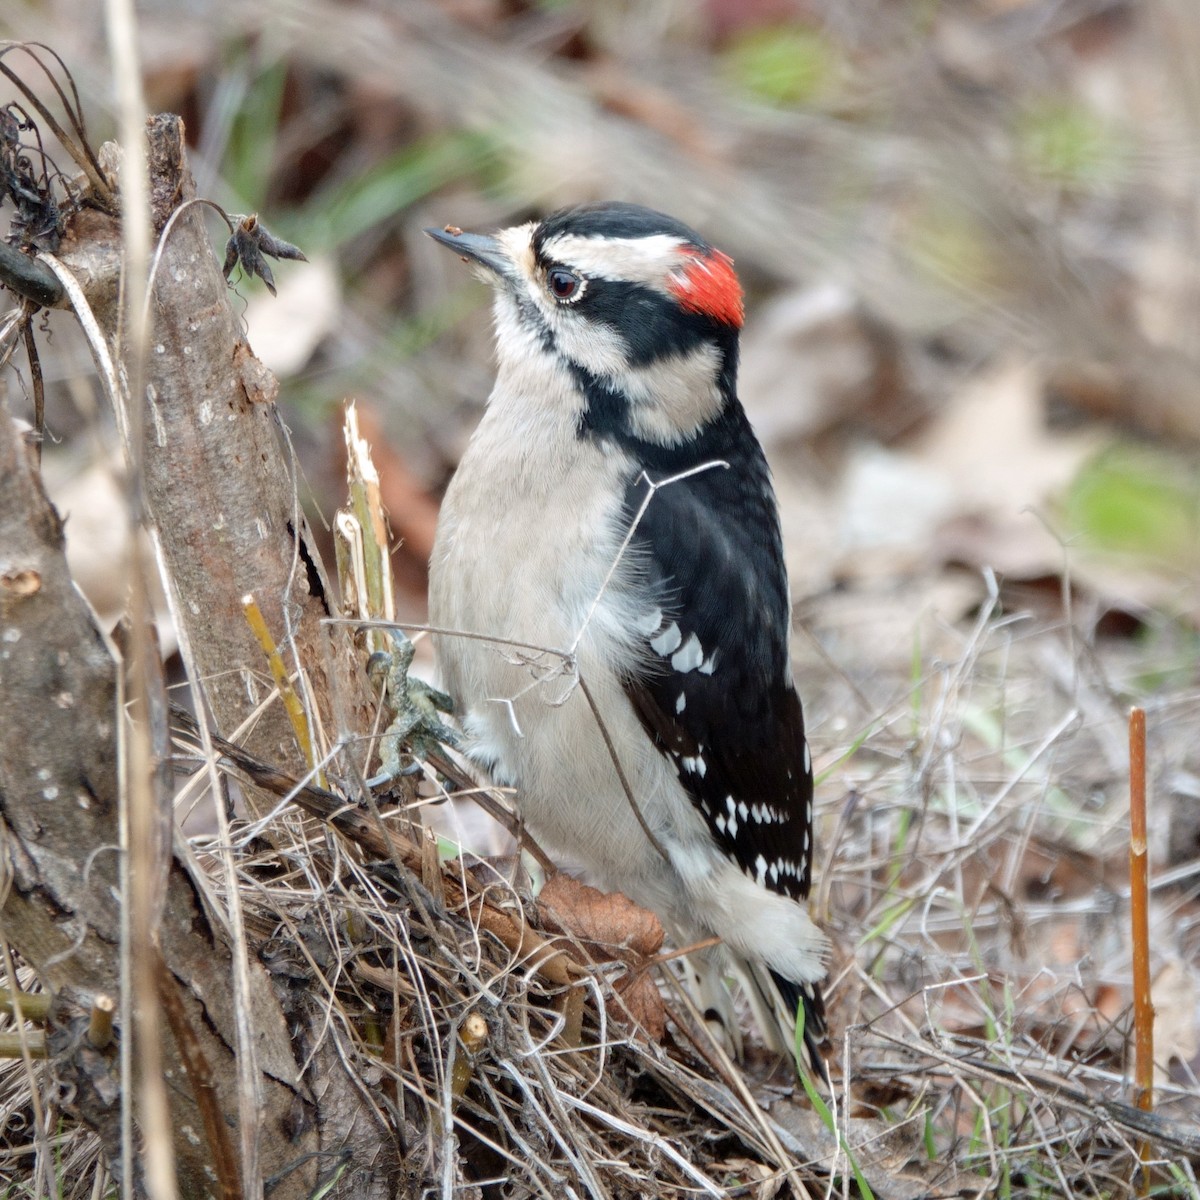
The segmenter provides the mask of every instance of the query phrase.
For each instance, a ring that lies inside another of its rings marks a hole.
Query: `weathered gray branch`
[[[42,490],[32,458],[6,408],[0,408],[0,666],[0,842],[10,880],[0,910],[0,935],[37,969],[44,985],[59,996],[51,1067],[76,1115],[100,1133],[114,1168],[120,1163],[119,1078],[115,1048],[96,1052],[85,1040],[87,1008],[95,994],[119,994],[120,899],[117,663],[67,571],[60,520]],[[159,933],[169,986],[208,1067],[218,1111],[236,1112],[236,1070],[229,980],[230,950],[214,928],[185,869],[175,860],[167,880]],[[269,1172],[282,1171],[316,1148],[316,1137],[295,1114],[311,1104],[293,1055],[289,1033],[265,973],[256,965],[252,972],[256,1025],[260,1036],[262,1161]],[[184,1196],[216,1195],[210,1145],[196,1133],[205,1127],[195,1090],[198,1082],[184,1068],[176,1038],[164,1046],[177,1167]],[[316,1172],[312,1167],[289,1175],[275,1195],[305,1196]]]
[[[335,703],[352,729],[370,728],[368,687],[348,633],[330,631],[320,623],[333,614],[331,590],[301,507],[292,461],[284,448],[285,434],[274,402],[279,385],[246,343],[198,207],[193,206],[172,224],[152,287],[150,345],[145,364],[142,460],[144,508],[162,549],[185,652],[220,732],[231,735],[271,690],[262,653],[243,616],[240,598],[253,592],[276,640],[291,661],[304,664],[316,703],[333,731]],[[79,279],[110,345],[117,345],[120,242],[118,221],[83,209],[74,219],[58,255]],[[181,119],[165,114],[147,123],[154,229],[160,236],[172,214],[196,194],[185,159]],[[269,706],[247,741],[258,756],[285,766],[302,763],[282,705]]]
[[[140,468],[142,507],[162,553],[188,668],[218,729],[232,735],[271,690],[262,651],[243,618],[241,597],[253,593],[286,657],[305,669],[311,699],[328,734],[369,730],[374,706],[349,631],[322,623],[333,611],[329,586],[301,509],[286,438],[274,402],[277,386],[244,339],[197,206],[173,221],[152,285],[150,342],[143,373],[143,442],[126,450]],[[14,884],[0,899],[0,931],[61,998],[56,1067],[83,1118],[99,1133],[115,1166],[121,1148],[115,1065],[87,1045],[67,1000],[119,992],[119,896],[116,666],[66,573],[60,527],[7,413],[0,418],[0,758],[0,872],[9,864]],[[316,1154],[322,1148],[350,1155],[354,1194],[384,1195],[389,1168],[378,1156],[381,1133],[376,1116],[333,1049],[321,1044],[320,1008],[297,985],[286,997],[287,1015],[251,948],[248,1006],[258,1068],[258,1109],[247,1116],[258,1131],[262,1175],[277,1178],[271,1198],[307,1196],[330,1161]],[[181,1195],[216,1195],[213,1163],[229,1155],[213,1136],[239,1120],[238,1086],[232,956],[183,864],[172,859],[158,934],[164,965],[157,975],[171,1035],[165,1051]],[[120,221],[93,207],[74,213],[57,256],[81,287],[120,373],[119,284],[122,256]],[[157,235],[195,192],[184,158],[182,121],[168,115],[148,123],[153,218]],[[245,742],[263,759],[302,774],[306,767],[281,703],[268,706]],[[299,1076],[300,1056],[322,1073],[319,1103]],[[211,1078],[209,1108],[196,1104],[197,1073]],[[112,148],[101,156],[107,174],[119,179],[120,155]],[[127,413],[119,428],[138,429]]]

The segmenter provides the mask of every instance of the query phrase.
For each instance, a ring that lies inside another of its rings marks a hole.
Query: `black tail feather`
[[[823,995],[819,984],[793,983],[772,970],[770,974],[788,1013],[792,1014],[794,1027],[795,1016],[802,1005],[804,1013],[803,1039],[807,1058],[815,1074],[826,1083],[831,1082],[825,1058],[825,1051],[829,1044]]]

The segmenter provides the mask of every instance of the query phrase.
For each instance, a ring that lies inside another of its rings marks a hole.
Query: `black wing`
[[[812,774],[800,702],[791,681],[789,654],[790,610],[776,502],[764,456],[739,405],[733,403],[709,437],[661,457],[660,462],[630,484],[626,499],[631,522],[642,511],[630,545],[655,598],[642,627],[650,650],[646,668],[627,681],[626,690],[649,736],[676,764],[682,783],[722,849],[750,876],[772,890],[800,900],[809,894],[812,856]],[[673,482],[663,482],[690,469],[696,472]],[[705,457],[708,446],[722,452]]]

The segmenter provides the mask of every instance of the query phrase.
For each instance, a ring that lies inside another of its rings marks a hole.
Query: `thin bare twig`
[[[1153,1112],[1154,1054],[1154,1011],[1151,994],[1149,927],[1149,902],[1146,791],[1146,714],[1141,707],[1133,707],[1129,713],[1130,787],[1130,835],[1129,844],[1130,912],[1132,952],[1135,1105],[1146,1113]],[[1151,1153],[1149,1143],[1143,1140],[1139,1153],[1143,1166],[1140,1187],[1142,1195],[1149,1195],[1150,1176],[1145,1167]]]

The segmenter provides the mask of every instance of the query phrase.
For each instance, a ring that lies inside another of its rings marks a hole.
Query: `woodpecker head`
[[[479,274],[496,287],[497,342],[502,380],[506,371],[528,391],[552,397],[562,392],[552,384],[568,383],[576,400],[578,432],[672,448],[693,440],[735,401],[738,332],[743,321],[743,294],[730,258],[678,220],[641,206],[602,202],[564,210],[542,220],[498,231],[494,236],[430,229],[425,232],[475,265]]]

